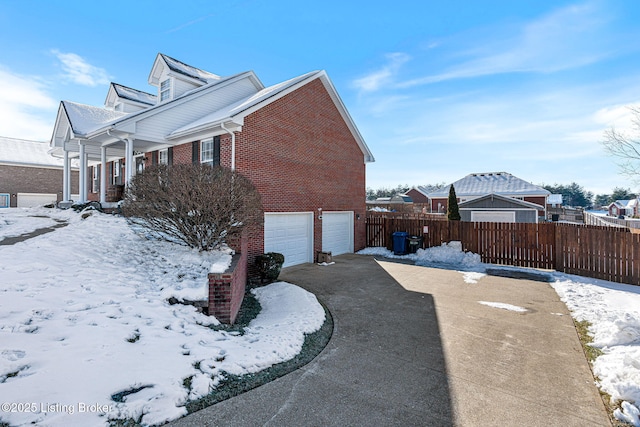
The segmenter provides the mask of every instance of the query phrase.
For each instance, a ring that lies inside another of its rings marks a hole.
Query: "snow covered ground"
[[[133,232],[122,218],[96,213],[84,220],[75,212],[44,209],[8,209],[0,211],[0,238],[22,234],[54,223],[52,219],[32,217],[40,215],[66,220],[69,225],[47,234],[11,246],[0,246],[0,424],[51,426],[105,426],[111,418],[142,418],[143,423],[156,424],[185,415],[184,402],[208,394],[223,378],[224,372],[239,375],[256,372],[293,357],[300,352],[306,334],[318,330],[324,322],[325,313],[313,294],[291,284],[278,282],[254,291],[263,309],[243,335],[213,330],[207,326],[218,324],[217,319],[197,313],[192,306],[167,304],[167,298],[202,299],[206,296],[206,276],[209,271],[224,271],[232,259],[229,251],[202,254],[188,248],[143,238]],[[113,399],[119,393],[125,397]]]
[[[618,419],[625,421],[636,427],[640,427],[640,286],[626,285],[555,272],[551,273],[554,279],[551,285],[556,291],[561,299],[573,313],[573,317],[580,321],[586,320],[591,323],[590,333],[594,339],[593,346],[601,349],[604,353],[596,359],[593,365],[594,374],[599,378],[598,385],[601,389],[611,395],[613,400],[621,402],[621,409],[616,410],[614,414]],[[479,255],[462,251],[459,241],[424,250],[420,249],[415,254],[397,256],[385,248],[366,248],[358,253],[391,258],[409,259],[422,266],[445,267],[460,271],[467,283],[478,283],[488,265],[481,263]],[[518,311],[524,308],[492,302],[479,301],[479,303],[502,309]]]

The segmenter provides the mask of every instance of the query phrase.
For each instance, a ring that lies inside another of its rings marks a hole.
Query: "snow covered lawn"
[[[594,339],[591,345],[602,350],[603,354],[595,359],[593,367],[600,389],[610,394],[613,400],[621,403],[621,409],[617,409],[613,414],[620,420],[625,421],[636,427],[640,427],[640,286],[626,285],[555,272],[551,273],[554,280],[551,284],[577,321],[585,320],[591,323],[590,332]],[[459,241],[424,250],[419,249],[416,254],[397,256],[385,248],[366,248],[358,253],[361,254],[413,260],[416,265],[431,266],[442,266],[459,270],[467,283],[475,283],[482,278],[488,265],[481,263],[479,255],[462,251]],[[482,304],[503,309],[517,311],[526,309],[495,302],[477,301]]]
[[[84,220],[75,212],[41,209],[11,210],[0,213],[0,237],[24,233],[49,224],[46,219],[36,222],[27,215],[51,215],[69,221],[69,225],[47,234],[10,246],[0,246],[0,424],[52,426],[105,426],[112,418],[134,418],[151,425],[180,417],[186,413],[185,402],[208,394],[224,377],[224,373],[239,375],[256,372],[293,357],[301,351],[304,335],[319,330],[325,319],[324,310],[313,294],[291,284],[278,282],[254,291],[263,309],[243,334],[212,330],[209,326],[218,323],[216,319],[199,314],[192,306],[167,304],[167,298],[202,299],[206,296],[206,275],[210,270],[223,271],[230,264],[231,256],[228,252],[202,254],[188,248],[143,238],[131,231],[122,218],[96,213]]]

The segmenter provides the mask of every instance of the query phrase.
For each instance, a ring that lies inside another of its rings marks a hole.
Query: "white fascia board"
[[[163,71],[163,67],[169,67],[164,61],[159,52],[156,57],[148,78],[148,84],[154,86],[158,86],[160,77]]]
[[[322,70],[320,77],[337,107],[344,120],[349,128],[365,156],[365,163],[375,162],[375,159],[359,131],[354,121],[350,115],[333,84],[324,70]]]
[[[213,136],[229,133],[220,127],[222,123],[230,130],[236,132],[241,132],[244,124],[244,118],[237,118],[233,119],[229,117],[223,117],[225,118],[216,119],[210,122],[204,123],[202,125],[191,128],[181,132],[175,132],[165,137],[168,140],[173,141],[177,144],[180,144],[182,139],[186,138],[190,140],[193,138],[197,140],[196,136],[208,133]]]
[[[55,122],[51,139],[48,145],[52,148],[61,147],[64,143],[65,138],[68,137],[71,126],[65,110],[61,101],[58,111]]]

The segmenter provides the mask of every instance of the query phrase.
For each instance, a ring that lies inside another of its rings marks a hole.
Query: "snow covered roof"
[[[197,68],[184,63],[180,61],[170,57],[164,54],[160,53],[159,55],[164,61],[171,70],[184,75],[201,81],[204,83],[209,83],[216,80],[220,80],[220,76]]]
[[[453,185],[457,196],[479,196],[489,194],[510,195],[547,196],[551,193],[543,188],[530,183],[505,172],[491,172],[489,173],[473,173],[428,195],[429,198],[444,198],[448,197],[450,186]]]
[[[278,84],[265,88],[250,96],[207,115],[195,121],[173,131],[169,136],[170,137],[194,131],[200,128],[219,123],[225,119],[229,119],[236,115],[241,113],[277,94],[314,75],[319,73],[319,71],[315,71],[294,78]]]
[[[115,83],[111,83],[111,84],[115,90],[118,97],[145,104],[150,105],[155,105],[157,96],[143,91],[131,88]]]
[[[104,108],[91,106],[68,101],[62,101],[62,105],[69,119],[74,133],[78,135],[85,135],[91,132],[107,125],[129,114],[128,113],[110,110]]]
[[[59,167],[63,167],[63,160],[52,156],[48,153],[49,147],[48,142],[35,141],[12,138],[4,137],[0,137],[0,163],[6,164],[25,165],[34,166]]]

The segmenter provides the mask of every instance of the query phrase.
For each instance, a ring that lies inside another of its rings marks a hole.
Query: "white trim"
[[[168,165],[168,159],[169,161],[168,154],[168,148],[164,148],[166,149],[159,149],[158,152],[158,165]],[[164,163],[162,160],[162,154],[166,154],[166,157]]]

